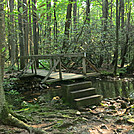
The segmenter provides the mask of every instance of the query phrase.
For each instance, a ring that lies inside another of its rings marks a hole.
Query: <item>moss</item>
[[[4,105],[2,110],[0,114],[0,117],[1,123],[6,124],[7,124],[6,118],[7,119],[9,114],[9,110],[7,106],[7,105],[8,104]]]

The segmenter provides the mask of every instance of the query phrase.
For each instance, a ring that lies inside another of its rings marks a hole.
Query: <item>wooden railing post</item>
[[[31,64],[31,66],[32,74],[34,72],[33,69],[33,64]],[[33,61],[33,58],[30,58],[31,61]]]
[[[54,59],[50,58],[50,70],[52,68],[53,64],[53,60]]]
[[[59,76],[60,80],[62,80],[62,76],[61,65],[61,58],[59,58]]]
[[[34,57],[34,65],[35,75],[37,75],[37,63],[36,65],[37,61],[36,63],[37,59],[36,61]]]
[[[57,61],[54,57],[54,66],[55,66],[54,71],[56,71],[56,66],[55,65],[56,63]]]
[[[83,54],[82,62],[83,70],[83,74],[86,75],[86,53]]]

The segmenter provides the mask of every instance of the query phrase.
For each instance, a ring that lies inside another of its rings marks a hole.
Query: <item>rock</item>
[[[117,108],[113,105],[109,106],[109,109],[115,110]]]
[[[128,103],[129,102],[129,98],[124,97],[121,99]]]
[[[121,100],[123,99],[119,96],[115,98],[113,99],[115,100]]]
[[[121,108],[123,109],[127,108],[127,103],[125,101],[121,101]]]
[[[91,109],[92,110],[96,109],[96,106],[92,106]]]
[[[130,105],[134,104],[134,99],[132,97],[130,100]]]
[[[114,100],[109,100],[110,104],[113,104],[117,101]]]
[[[122,128],[118,128],[117,131],[118,132],[120,133],[124,130]]]
[[[100,127],[100,129],[108,129],[108,127],[104,124],[103,123]]]
[[[76,114],[77,115],[81,115],[81,112],[77,111]]]
[[[127,122],[133,124],[134,124],[134,118],[130,118],[132,119],[128,119]]]

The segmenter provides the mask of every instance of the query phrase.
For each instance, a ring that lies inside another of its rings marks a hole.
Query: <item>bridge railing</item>
[[[37,73],[37,67],[36,65],[37,61],[41,60],[50,59],[50,68],[48,73],[45,77],[42,82],[45,82],[49,77],[53,71],[56,71],[56,68],[58,65],[59,79],[62,80],[62,59],[67,58],[81,58],[82,60],[83,75],[86,75],[87,72],[86,67],[87,69],[87,64],[88,62],[89,66],[97,72],[99,72],[97,68],[86,58],[86,53],[74,53],[72,54],[54,54],[42,55],[38,55],[24,56],[20,58],[24,58],[25,60],[29,60],[29,61],[27,65],[23,70],[22,73],[25,73],[30,66],[31,66],[32,73],[38,74]]]

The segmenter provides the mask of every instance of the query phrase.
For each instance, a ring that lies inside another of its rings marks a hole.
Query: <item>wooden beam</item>
[[[56,63],[48,73],[44,79],[43,78],[42,83],[44,83],[48,78],[54,69],[58,64],[60,61],[61,60],[57,60],[57,62]]]
[[[99,73],[99,71],[87,58],[86,60],[89,64],[91,68],[95,70],[95,71]]]
[[[60,80],[62,80],[62,76],[61,65],[61,59],[59,59],[59,76]]]
[[[51,59],[52,58],[57,59],[58,57],[62,57],[60,58],[65,57],[63,58],[68,57],[77,57],[75,58],[79,57],[83,57],[84,56],[83,53],[75,53],[71,54],[55,54],[41,55],[35,55],[27,56],[23,56],[20,58],[29,59],[34,58],[35,60],[40,59]]]
[[[86,58],[84,56],[82,59],[83,72],[84,75],[86,75]]]

